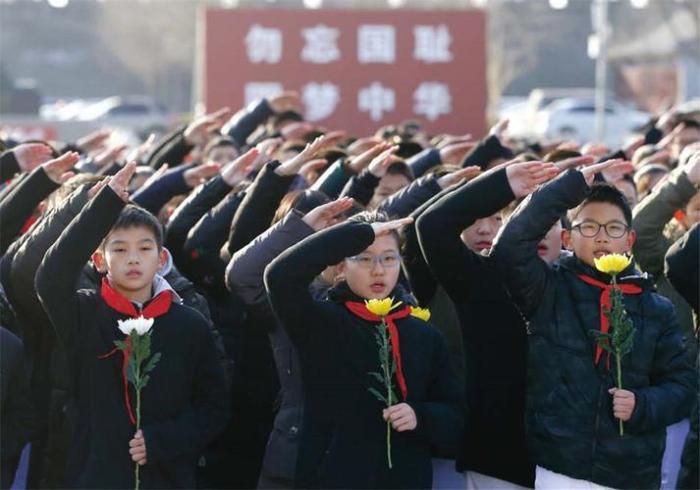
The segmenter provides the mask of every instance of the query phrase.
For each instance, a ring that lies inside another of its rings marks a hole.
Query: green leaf
[[[389,404],[385,397],[377,390],[375,388],[369,387],[368,390],[380,401],[386,405],[389,406]]]
[[[126,350],[127,346],[125,341],[117,340],[118,341],[114,341],[114,345],[119,349],[122,350]]]
[[[157,352],[151,356],[143,370],[144,373],[148,373],[151,372],[159,361],[161,357],[161,353]]]
[[[373,377],[382,385],[386,384],[385,383],[384,377],[379,373],[377,372],[368,372],[367,374]]]
[[[150,379],[150,376],[148,375],[143,375],[141,379],[139,385],[139,389],[141,389],[145,387],[148,383]]]

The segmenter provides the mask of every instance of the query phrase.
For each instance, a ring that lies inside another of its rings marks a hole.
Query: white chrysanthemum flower
[[[124,320],[118,320],[118,329],[126,335],[130,335],[132,331],[136,331],[137,335],[143,335],[149,332],[154,322],[154,318],[147,319],[142,316],[137,317],[139,318],[135,318]]]

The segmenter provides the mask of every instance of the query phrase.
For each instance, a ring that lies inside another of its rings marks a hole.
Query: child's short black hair
[[[588,204],[597,202],[602,203],[607,203],[618,207],[622,212],[627,225],[631,227],[632,217],[632,211],[623,193],[610,184],[596,184],[591,186],[582,202],[576,207],[570,210],[568,214],[569,228],[583,208]]]
[[[163,233],[161,224],[155,216],[144,208],[135,205],[129,204],[122,211],[108,234],[103,241],[100,247],[103,250],[111,233],[118,229],[125,229],[137,227],[143,227],[149,229],[153,234],[159,251],[163,245]]]
[[[205,146],[203,150],[203,157],[205,158],[216,148],[228,146],[234,147],[237,150],[239,150],[237,143],[231,138],[227,136],[217,136],[210,140]]]

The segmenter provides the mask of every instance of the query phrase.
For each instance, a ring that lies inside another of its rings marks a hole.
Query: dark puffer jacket
[[[624,295],[625,307],[636,328],[633,351],[622,359],[622,386],[635,393],[636,403],[631,419],[625,423],[625,436],[619,436],[617,420],[613,417],[611,397],[606,391],[615,386],[614,370],[608,371],[603,360],[597,367],[594,362],[595,344],[589,332],[600,328],[600,289],[585,283],[576,276],[583,273],[605,283],[609,283],[609,276],[597,272],[573,256],[562,259],[558,266],[550,268],[537,256],[537,244],[563,212],[581,202],[588,188],[581,172],[571,170],[532,195],[530,201],[515,214],[503,231],[493,254],[508,266],[504,273],[514,297],[529,318],[530,340],[526,421],[529,442],[536,464],[555,472],[615,488],[658,488],[660,484],[660,468],[665,445],[665,427],[689,415],[697,385],[697,377],[670,301],[654,292],[649,277],[638,275],[632,267],[620,274],[620,281],[635,283],[644,289],[639,295]]]

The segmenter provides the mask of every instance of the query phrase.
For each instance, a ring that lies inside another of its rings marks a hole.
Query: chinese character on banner
[[[332,62],[340,59],[340,52],[337,46],[337,41],[340,33],[337,29],[320,24],[311,28],[302,29],[302,34],[305,40],[305,45],[301,54],[301,59],[306,62],[324,64]]]
[[[442,115],[450,114],[452,110],[451,104],[452,100],[450,93],[449,88],[446,84],[437,82],[422,82],[413,94],[414,102],[414,112],[420,115],[424,115],[428,120],[433,121]]]
[[[276,95],[283,92],[283,86],[281,83],[273,82],[250,82],[245,84],[244,89],[244,103],[247,105],[252,102],[264,98]]]
[[[329,82],[320,83],[310,82],[302,88],[302,100],[306,108],[306,119],[310,121],[316,121],[324,119],[330,116],[335,110],[340,99],[340,92],[337,86]]]
[[[370,63],[395,63],[395,30],[393,26],[389,25],[363,25],[358,28],[358,61],[363,64]]]
[[[414,59],[429,63],[443,63],[452,61],[453,56],[449,48],[452,39],[448,27],[443,24],[438,26],[420,25],[414,27]]]
[[[358,109],[362,112],[368,112],[372,121],[377,121],[381,120],[384,113],[393,111],[395,108],[395,95],[394,90],[383,86],[381,83],[375,81],[368,86],[360,90],[358,94]]]
[[[265,63],[274,64],[280,61],[282,54],[282,32],[278,29],[268,28],[255,24],[250,27],[245,39],[248,57],[251,63]]]

